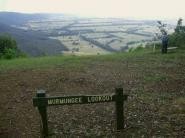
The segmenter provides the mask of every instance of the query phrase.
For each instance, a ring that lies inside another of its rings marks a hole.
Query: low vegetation
[[[174,33],[170,35],[170,38],[169,41],[170,39],[169,43],[172,47],[173,46],[179,47],[185,49],[185,26],[182,25],[182,21],[184,21],[180,18],[177,22],[176,29],[175,27],[175,32]]]
[[[27,56],[24,54],[18,49],[16,40],[11,37],[12,36],[6,35],[1,35],[0,38],[0,58],[11,59],[19,57]]]

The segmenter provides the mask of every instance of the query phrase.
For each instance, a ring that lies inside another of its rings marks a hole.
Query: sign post
[[[123,96],[123,89],[121,88],[116,88],[116,102],[115,100],[116,107],[116,111],[117,125],[117,130],[125,129],[124,128],[124,115],[123,110],[124,112],[123,108],[123,104],[124,104],[123,100],[126,100],[126,97]]]
[[[46,106],[42,104],[38,104],[38,109],[41,116],[42,123],[42,127],[41,134],[43,138],[44,136],[44,138],[48,136],[48,128],[47,113],[47,107]],[[46,96],[45,91],[43,90],[39,90],[36,95],[38,98],[45,98]]]
[[[115,93],[116,94],[110,95],[91,95],[73,96],[55,97],[46,97],[45,91],[43,90],[41,90],[37,91],[36,97],[33,98],[33,105],[36,107],[38,107],[39,112],[41,116],[42,124],[42,129],[41,134],[42,132],[42,137],[46,138],[49,134],[48,129],[47,110],[47,106],[63,105],[80,104],[91,104],[96,103],[111,102],[115,102],[116,108],[116,114],[117,126],[117,130],[121,130],[124,129],[124,116],[123,109],[124,101],[127,100],[128,95],[123,95],[123,88],[116,88]]]

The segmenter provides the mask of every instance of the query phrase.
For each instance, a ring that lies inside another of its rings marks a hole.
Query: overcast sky
[[[74,14],[82,16],[86,16],[107,17],[131,17],[148,19],[169,18],[174,18],[185,17],[185,0],[0,0],[0,11],[12,11],[16,12],[37,13],[45,12],[50,13],[63,13]]]

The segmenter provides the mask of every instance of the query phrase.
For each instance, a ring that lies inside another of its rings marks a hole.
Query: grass
[[[1,71],[5,70],[18,69],[24,69],[41,68],[45,68],[61,66],[66,64],[67,63],[68,63],[70,67],[71,63],[74,65],[79,65],[81,61],[82,62],[80,57],[64,56],[54,56],[50,57],[45,57],[29,58],[21,58],[10,60],[1,60],[0,63],[0,69]]]
[[[118,53],[114,54],[103,55],[81,56],[74,56],[70,55],[66,56],[51,56],[31,58],[19,58],[10,60],[2,59],[0,61],[0,71],[6,70],[17,69],[24,69],[41,68],[46,68],[62,66],[65,67],[72,67],[83,66],[85,62],[86,63],[90,63],[98,60],[101,61],[110,61],[117,60],[128,57],[128,56],[132,56],[134,54],[124,53]]]
[[[182,59],[185,59],[185,53],[184,51],[176,50],[176,52],[163,55],[158,52],[154,53],[149,49],[142,49],[144,50],[140,50],[126,53],[125,52],[121,52],[112,54],[102,55],[81,56],[74,56],[70,55],[62,56],[49,56],[45,57],[27,58],[21,58],[9,60],[1,59],[0,62],[0,71],[10,70],[19,69],[25,69],[46,68],[58,67],[77,68],[82,67],[85,65],[92,64],[90,63],[97,62],[112,62],[116,61],[125,60],[131,62],[136,61],[140,63],[143,65],[147,66],[147,64],[151,64],[151,62],[155,61],[156,66],[153,67],[161,67],[159,66],[163,64],[163,62],[170,64],[176,64],[180,63]],[[152,81],[154,79],[159,80],[164,78],[164,76],[154,76],[147,76],[149,77],[145,79],[150,81],[150,77],[152,77]]]

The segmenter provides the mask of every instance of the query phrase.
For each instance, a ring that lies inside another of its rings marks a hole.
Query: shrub
[[[14,49],[6,48],[4,51],[3,58],[8,59],[12,59],[17,57],[17,51]]]
[[[169,46],[173,46],[183,48],[185,48],[185,26],[182,25],[182,20],[180,17],[179,20],[177,22],[176,29],[175,27],[175,32],[173,34],[169,35]]]
[[[0,53],[5,53],[5,49],[17,49],[17,44],[15,40],[8,35],[1,35],[0,38]]]
[[[173,46],[183,48],[185,48],[185,33],[174,33],[170,35],[169,38],[169,46]]]
[[[7,35],[0,35],[0,58],[12,59],[13,58],[19,57],[21,56],[22,58],[23,54],[25,57],[25,54],[20,51],[17,47],[16,39],[15,41],[11,36]]]

